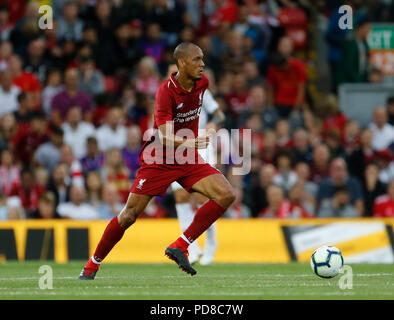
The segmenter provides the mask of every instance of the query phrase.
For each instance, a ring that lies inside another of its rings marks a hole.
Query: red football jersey
[[[376,217],[394,217],[394,202],[390,197],[388,194],[380,196],[375,200],[373,208],[373,216]]]
[[[291,58],[289,61],[289,68],[282,70],[274,66],[269,66],[267,74],[267,83],[271,85],[274,89],[274,101],[276,105],[283,105],[292,106],[295,104],[298,91],[298,87],[300,83],[305,83],[307,79],[306,73],[306,69],[305,65],[303,61],[297,59]]]
[[[208,88],[209,82],[207,78],[203,75],[201,79],[196,81],[193,89],[189,92],[182,88],[175,78],[176,73],[173,73],[166,81],[161,84],[156,93],[155,100],[154,125],[154,129],[167,122],[173,122],[174,130],[174,134],[188,138],[196,138],[198,134],[199,117],[202,107],[204,91]],[[151,142],[158,141],[157,130],[153,130],[157,132],[143,145],[141,152],[140,158],[152,160],[157,161],[164,158],[163,163],[174,164],[170,159],[174,157],[175,150],[168,148],[160,149],[164,152],[158,152],[158,145]],[[181,134],[180,129],[189,129],[192,136]],[[195,150],[196,158],[198,154]]]

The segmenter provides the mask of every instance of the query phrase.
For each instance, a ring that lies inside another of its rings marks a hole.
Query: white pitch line
[[[362,276],[366,277],[379,276],[394,276],[394,273],[376,273],[372,274],[366,273],[361,273],[359,274],[354,274],[354,276]]]
[[[225,296],[263,296],[267,295],[275,297],[291,296],[295,297],[312,296],[336,296],[343,296],[364,295],[358,292],[357,293],[348,291],[320,292],[305,292],[301,294],[297,292],[286,292],[278,294],[279,293],[269,293],[261,292],[257,293],[251,292],[236,293],[232,292],[214,291],[216,292],[200,293],[193,293],[192,296],[199,296],[203,297],[208,296],[218,296],[216,295]],[[105,293],[104,296],[182,296],[186,297],[191,295],[186,295],[182,293],[172,292],[145,292],[139,293],[127,292],[116,292],[112,293]],[[71,297],[76,296],[103,296],[103,292],[80,293],[76,294],[72,294],[69,292],[64,293],[60,292],[49,292],[48,291],[44,294],[52,296],[57,295],[62,296],[62,295]],[[19,291],[11,292],[6,296],[29,295],[35,295],[39,294],[43,295],[43,293],[40,289],[40,291],[35,291],[25,292]],[[379,295],[387,296],[391,296],[394,294],[387,292],[380,292]],[[5,295],[0,293],[0,296],[5,296]]]

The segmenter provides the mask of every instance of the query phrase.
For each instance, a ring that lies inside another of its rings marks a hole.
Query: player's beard
[[[202,78],[202,74],[194,77],[193,76],[193,81],[201,80]]]
[[[200,75],[199,76],[198,72],[193,73],[195,74],[189,74],[189,78],[193,80],[193,81],[197,81],[202,79],[202,74]]]
[[[188,77],[190,79],[193,81],[196,81],[201,79],[202,77],[203,76],[199,76],[195,74],[189,74]]]

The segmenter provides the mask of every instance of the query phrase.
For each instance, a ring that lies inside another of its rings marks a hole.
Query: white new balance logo
[[[143,185],[146,180],[147,179],[140,179],[138,184],[136,188],[141,189],[142,189]]]
[[[179,109],[183,107],[183,103],[179,103],[181,104],[178,104],[177,109]]]

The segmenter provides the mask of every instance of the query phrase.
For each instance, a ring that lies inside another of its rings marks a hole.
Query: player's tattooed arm
[[[182,146],[190,148],[203,149],[207,148],[209,141],[209,136],[205,135],[194,138],[190,138],[186,139],[187,138],[180,137],[174,134],[173,125],[171,121],[166,123],[158,126],[159,136],[160,140],[163,145],[175,147]]]

